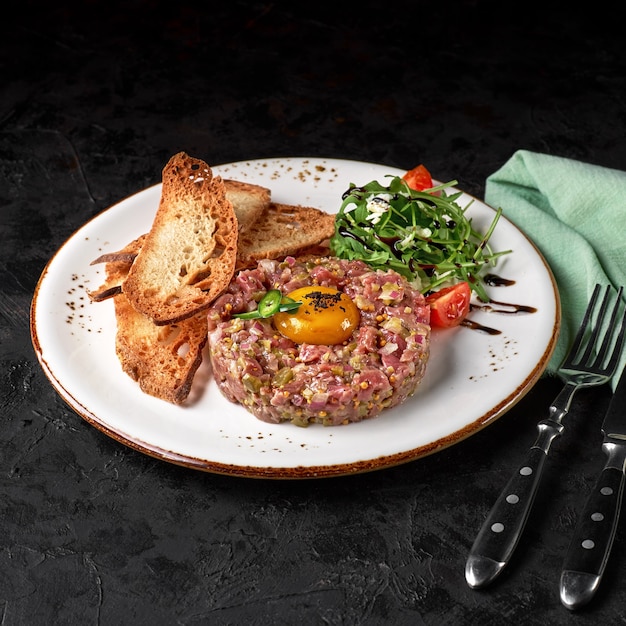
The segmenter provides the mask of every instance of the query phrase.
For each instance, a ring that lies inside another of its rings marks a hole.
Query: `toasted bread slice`
[[[224,179],[225,193],[227,198],[233,205],[238,224],[239,232],[241,233],[246,231],[257,221],[270,206],[271,198],[271,191],[267,188],[255,184],[229,179]]]
[[[260,259],[275,259],[290,255],[297,255],[323,243],[334,234],[334,224],[335,216],[315,208],[284,204],[272,203],[261,219],[239,237],[237,257],[237,268],[249,267],[255,265]]]
[[[265,212],[269,208],[271,201],[271,191],[267,188],[255,184],[228,179],[224,179],[226,197],[233,205],[240,233],[249,229]],[[146,237],[145,233],[120,250],[103,254],[92,261],[91,265],[113,262],[125,262],[132,263],[140,250]],[[100,288],[88,294],[93,301],[100,301],[108,298],[121,291],[121,281],[117,284],[104,283]]]
[[[225,178],[224,183],[224,189],[226,193],[226,198],[232,203],[240,234],[249,229],[269,208],[271,201],[271,192],[267,187]],[[120,250],[112,252],[106,252],[92,261],[91,265],[102,263],[133,262],[145,240],[147,234],[143,234]],[[121,280],[118,284],[105,283],[98,289],[89,293],[89,297],[96,302],[109,298],[122,290]]]
[[[132,306],[119,287],[126,277],[136,255],[139,251],[144,237],[140,237],[129,244],[121,251],[104,255],[93,262],[106,262],[106,275],[105,284],[89,297],[97,301],[113,296],[117,327],[115,344],[117,356],[124,372],[137,382],[143,392],[174,404],[182,404],[188,398],[195,374],[202,361],[202,352],[207,340],[207,317],[202,313],[172,325],[158,326]]]
[[[260,260],[266,258],[279,258],[289,255],[325,256],[329,254],[328,239],[334,234],[334,216],[314,208],[272,203],[262,217],[245,232],[240,232],[238,242],[237,269],[254,266]],[[94,260],[93,264],[124,258],[132,259],[137,254],[132,250],[137,250],[136,243],[141,247],[146,234],[117,252],[107,253]],[[99,301],[115,294],[122,287],[111,284],[105,284],[89,294],[92,300]],[[241,203],[235,205],[236,214]]]
[[[123,292],[113,297],[117,322],[116,345],[116,353],[124,372],[137,382],[143,392],[174,404],[183,404],[189,395],[195,374],[202,362],[202,352],[207,340],[207,319],[205,313],[200,313],[176,323],[158,326],[149,318],[136,310],[130,303]]]
[[[121,288],[132,306],[159,325],[171,324],[190,317],[209,307],[211,303],[228,285],[233,275],[237,251],[238,227],[232,203],[226,198],[223,180],[214,174],[206,163],[182,152],[173,156],[163,170],[163,182],[160,202],[151,228]]]

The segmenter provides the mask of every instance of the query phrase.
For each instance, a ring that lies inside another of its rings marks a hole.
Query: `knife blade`
[[[580,516],[563,565],[560,581],[560,596],[562,604],[570,610],[575,610],[585,605],[592,599],[600,584],[610,553],[618,524],[623,494],[626,468],[626,367],[621,376],[611,401],[602,426],[603,439],[602,448],[606,458],[605,464]]]

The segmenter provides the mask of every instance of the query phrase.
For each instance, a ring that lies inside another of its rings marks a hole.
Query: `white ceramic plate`
[[[434,333],[427,373],[416,394],[403,405],[364,422],[335,427],[266,424],[224,399],[211,379],[208,357],[196,376],[192,393],[198,398],[192,406],[178,407],[145,395],[121,369],[113,348],[116,327],[112,302],[91,303],[86,293],[103,283],[103,266],[90,266],[90,262],[104,252],[117,250],[149,229],[160,198],[160,184],[129,197],[95,217],[75,233],[54,256],[42,274],[34,296],[31,317],[32,340],[41,365],[57,392],[87,422],[125,445],[162,460],[210,472],[252,477],[303,478],[332,476],[379,469],[410,461],[457,443],[492,422],[526,394],[545,369],[554,348],[560,324],[560,303],[552,274],[532,242],[504,217],[500,220],[491,241],[495,250],[513,249],[493,271],[500,277],[514,281],[509,287],[488,288],[493,299],[537,308],[535,313],[511,315],[480,311],[471,313],[471,320],[502,332],[494,335],[463,327]],[[361,184],[404,172],[389,167],[351,161],[311,158],[277,158],[235,163],[212,168],[222,176],[268,186],[276,202],[308,205],[336,213],[349,183]],[[478,230],[484,231],[494,217],[493,209],[475,199],[468,212]],[[465,194],[459,202],[463,206],[472,199]]]

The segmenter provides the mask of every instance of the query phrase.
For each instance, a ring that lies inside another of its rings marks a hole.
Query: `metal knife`
[[[562,604],[570,610],[575,610],[585,605],[592,599],[599,585],[607,563],[617,528],[622,500],[626,467],[626,367],[620,378],[602,425],[603,439],[602,448],[607,458],[605,465],[588,500],[580,518],[563,565],[560,581],[560,596]]]

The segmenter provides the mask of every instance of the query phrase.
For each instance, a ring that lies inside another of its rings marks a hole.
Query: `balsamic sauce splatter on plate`
[[[510,315],[535,313],[537,309],[531,306],[504,302],[491,299],[487,302],[479,304],[472,303],[470,306],[470,311],[482,311]],[[490,327],[485,326],[467,318],[460,323],[465,327],[492,335],[502,334],[500,330]],[[503,278],[494,274],[488,274],[483,279],[486,284],[495,287],[507,287],[515,284],[514,280]]]

